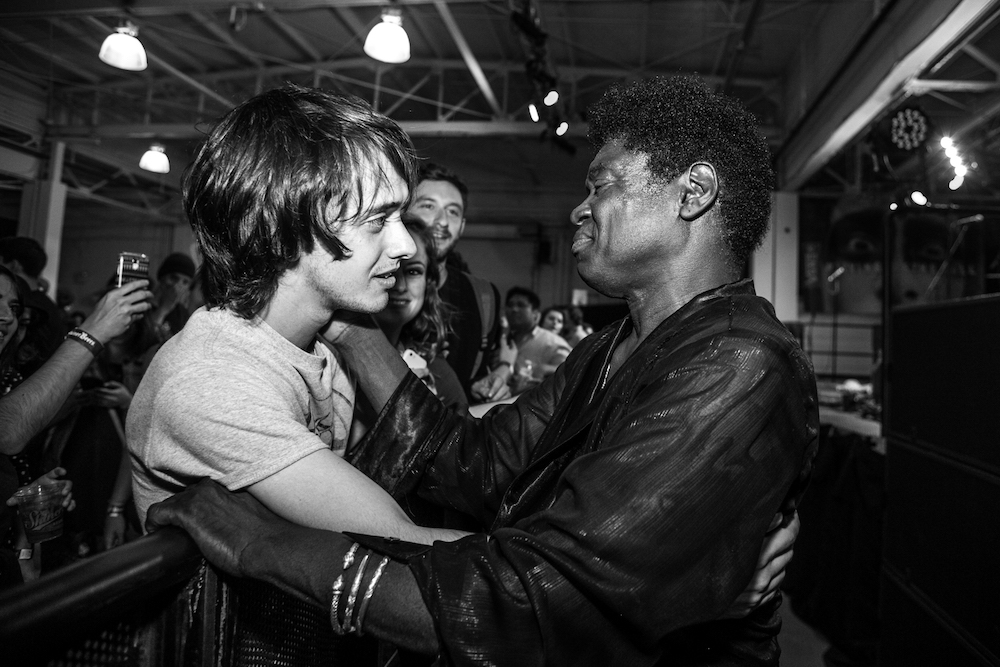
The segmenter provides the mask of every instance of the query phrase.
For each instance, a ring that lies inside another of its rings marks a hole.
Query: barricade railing
[[[214,604],[215,595],[202,595],[205,577],[201,555],[191,539],[180,529],[167,528],[125,545],[48,573],[38,580],[5,590],[0,595],[0,649],[4,663],[23,666],[55,664],[73,667],[100,664],[134,665],[138,667],[164,667],[191,663],[191,655],[202,653],[186,645],[196,605]],[[187,658],[177,652],[186,651]]]
[[[0,664],[33,667],[235,667],[370,665],[378,663],[379,646],[370,638],[338,638],[331,630],[326,612],[291,596],[264,582],[220,576],[205,564],[192,540],[180,529],[165,528],[153,534],[50,573],[36,581],[0,592]]]

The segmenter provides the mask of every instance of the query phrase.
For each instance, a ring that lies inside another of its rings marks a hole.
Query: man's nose
[[[580,226],[585,220],[589,219],[591,214],[589,202],[585,199],[571,211],[570,218],[571,223],[575,226]]]
[[[397,220],[391,226],[389,243],[388,244],[388,253],[390,257],[402,259],[406,259],[412,257],[416,251],[416,246],[409,232],[401,220]]]
[[[435,210],[431,223],[432,226],[441,227],[447,227],[447,214],[442,210],[440,209],[436,211]]]

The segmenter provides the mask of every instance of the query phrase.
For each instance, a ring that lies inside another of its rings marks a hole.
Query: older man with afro
[[[437,665],[777,665],[780,595],[771,595],[745,613],[733,613],[754,574],[767,532],[795,513],[816,449],[818,426],[815,380],[809,360],[742,272],[768,226],[771,178],[769,151],[747,110],[692,77],[652,78],[611,87],[590,112],[590,137],[597,151],[586,176],[587,197],[570,214],[577,229],[571,246],[582,277],[594,290],[627,301],[629,316],[582,341],[553,375],[518,399],[477,419],[448,412],[369,326],[336,323],[325,333],[360,377],[360,386],[381,414],[353,461],[402,501],[411,493],[477,518],[484,532],[427,548],[388,539],[308,530],[277,520],[253,502],[207,483],[150,510],[150,527],[174,523],[187,528],[211,560],[230,572],[265,579],[329,609],[335,631],[372,634],[401,646],[437,655]]]

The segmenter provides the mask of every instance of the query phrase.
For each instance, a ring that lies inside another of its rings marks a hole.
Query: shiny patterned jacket
[[[480,420],[445,410],[415,377],[404,380],[353,460],[405,505],[409,493],[474,516],[486,531],[455,542],[420,547],[379,539],[364,540],[370,547],[408,561],[436,624],[441,646],[438,665],[777,665],[778,599],[740,620],[716,620],[750,582],[766,530],[776,511],[791,514],[804,488],[817,446],[818,418],[814,373],[798,344],[747,280],[702,293],[659,325],[611,378],[606,371],[616,344],[632,330],[628,318],[583,340],[553,376],[511,405],[496,407]]]

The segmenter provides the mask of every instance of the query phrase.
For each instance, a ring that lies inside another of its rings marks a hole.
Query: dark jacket
[[[627,319],[583,340],[553,376],[509,406],[496,407],[480,421],[445,411],[419,381],[405,379],[371,431],[355,463],[400,499],[410,492],[476,517],[489,532],[414,550],[373,539],[370,544],[388,553],[405,553],[438,629],[443,664],[552,665],[682,665],[777,664],[778,600],[741,620],[715,621],[749,583],[768,524],[776,512],[791,513],[806,483],[817,444],[818,416],[814,375],[806,357],[765,300],[754,296],[750,280],[704,292],[660,324],[611,378],[606,373],[616,344],[632,330]]]

